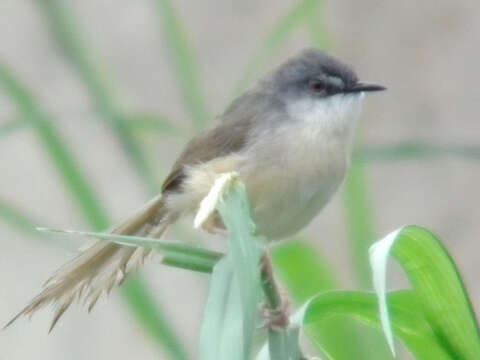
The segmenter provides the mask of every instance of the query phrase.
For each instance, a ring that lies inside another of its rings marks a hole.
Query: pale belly
[[[181,214],[196,212],[201,201],[208,193],[216,178],[223,173],[234,171],[239,173],[241,180],[245,183],[252,212],[252,217],[256,224],[258,233],[272,240],[280,239],[293,235],[309,224],[312,220],[328,202],[343,180],[347,164],[346,150],[341,146],[335,145],[319,149],[317,145],[315,153],[306,147],[290,152],[277,152],[273,147],[263,151],[256,151],[253,159],[252,154],[223,158],[194,167],[189,171],[187,180],[181,193],[170,194],[166,200],[171,211]],[[217,213],[204,226],[205,230],[214,232],[224,227]],[[281,153],[289,155],[281,157]]]
[[[284,146],[277,151],[273,148],[255,153],[255,162],[249,161],[239,167],[240,176],[246,184],[247,191],[255,222],[259,233],[270,239],[280,239],[293,235],[309,224],[312,220],[328,202],[336,191],[343,180],[347,164],[346,150],[339,144],[331,144],[320,147],[317,138],[315,144],[310,145],[305,143],[287,152]],[[246,158],[251,160],[250,155]]]

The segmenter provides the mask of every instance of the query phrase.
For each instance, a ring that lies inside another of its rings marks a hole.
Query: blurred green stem
[[[163,27],[163,35],[169,50],[172,65],[174,70],[184,99],[185,105],[189,112],[196,130],[202,130],[210,120],[204,97],[197,64],[194,59],[193,52],[188,40],[181,21],[171,1],[167,0],[156,0],[158,11]]]
[[[371,288],[371,275],[368,259],[368,250],[375,239],[371,209],[368,199],[368,193],[365,170],[365,166],[361,161],[357,161],[352,164],[345,184],[344,195],[343,197],[346,214],[347,225],[349,233],[352,262],[354,266],[354,272],[358,286],[363,289],[367,288]]]
[[[54,127],[53,123],[49,117],[39,109],[32,96],[20,84],[7,69],[4,65],[0,64],[0,86],[8,97],[14,102],[25,120],[29,122],[36,131],[37,136],[46,150],[55,166],[69,192],[70,192],[80,210],[85,216],[87,220],[93,228],[98,229],[105,228],[108,223],[107,217],[100,203],[97,199],[91,187],[75,162],[71,153],[65,143],[61,140]]]
[[[85,44],[81,40],[80,32],[75,27],[74,17],[68,12],[66,4],[57,0],[38,0],[38,5],[42,9],[52,33],[58,41],[67,57],[85,83],[95,104],[97,111],[114,130],[130,159],[132,164],[142,177],[151,192],[157,192],[160,185],[156,172],[151,166],[142,148],[130,131],[128,120],[120,110],[112,89],[105,78],[92,59]]]
[[[307,19],[317,11],[322,1],[318,0],[302,0],[283,16],[277,23],[273,29],[263,42],[261,49],[252,59],[247,65],[236,85],[234,87],[234,92],[233,97],[235,97],[251,84],[252,79],[258,72],[263,65],[269,60],[272,55],[285,41],[291,33],[299,27]],[[317,41],[322,36],[323,32],[318,32],[317,37]]]
[[[162,346],[167,353],[170,359],[187,360],[188,356],[178,338],[169,326],[169,320],[161,310],[158,305],[154,300],[154,296],[149,289],[148,285],[139,275],[135,275],[127,282],[128,290],[124,291],[124,298],[136,320],[140,323],[149,335]]]
[[[56,168],[60,176],[82,214],[93,229],[100,230],[106,229],[110,221],[97,198],[92,188],[84,176],[69,149],[56,130],[51,120],[39,107],[31,95],[19,82],[6,67],[0,64],[0,87],[18,108],[24,118],[29,120],[39,138]],[[149,323],[141,322],[142,326],[148,331],[152,330],[152,322],[158,322],[157,326],[162,327],[169,336],[160,337],[157,332],[151,332],[152,337],[157,339],[174,360],[184,360],[188,359],[179,342],[170,340],[175,338],[172,331],[168,328],[158,308],[150,314]],[[141,320],[145,320],[145,316],[139,316],[138,313],[145,310],[136,308],[131,300],[137,298],[150,305],[148,309],[152,309],[154,302],[145,286],[140,281],[138,276],[127,282],[122,289],[123,295],[127,298],[130,309]],[[17,225],[20,225],[19,218],[17,218]]]

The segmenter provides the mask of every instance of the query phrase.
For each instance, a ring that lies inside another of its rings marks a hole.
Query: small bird
[[[219,123],[191,140],[177,159],[159,194],[132,216],[111,231],[115,234],[160,238],[170,226],[183,216],[195,212],[217,178],[227,172],[236,172],[245,185],[258,233],[271,240],[276,240],[291,236],[309,224],[329,200],[343,181],[350,160],[354,132],[365,93],[384,90],[383,86],[361,83],[351,68],[323,51],[307,49],[284,63],[235,100],[222,115]],[[74,300],[83,298],[90,311],[102,294],[108,292],[139,267],[150,253],[149,249],[128,247],[104,241],[98,241],[60,268],[45,284],[43,289],[7,326],[23,315],[29,315],[51,302],[57,306],[51,329]],[[202,227],[209,232],[223,231],[224,227],[218,213],[213,213]]]

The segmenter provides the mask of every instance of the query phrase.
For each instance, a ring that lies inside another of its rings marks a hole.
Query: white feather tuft
[[[194,228],[201,228],[204,224],[216,210],[218,202],[219,202],[232,183],[233,181],[237,179],[239,175],[235,172],[230,172],[219,175],[219,176],[215,181],[210,191],[201,202],[197,213],[194,220]]]

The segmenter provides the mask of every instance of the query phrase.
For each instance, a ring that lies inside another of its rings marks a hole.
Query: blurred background
[[[51,272],[70,257],[83,240],[41,235],[33,230],[34,226],[100,230],[128,215],[154,194],[187,139],[216,119],[232,98],[264,72],[306,46],[324,47],[354,67],[362,79],[387,85],[389,91],[368,98],[358,133],[356,151],[350,175],[341,191],[303,235],[327,262],[341,289],[370,288],[366,254],[371,242],[405,224],[420,224],[439,234],[457,263],[477,312],[480,308],[479,253],[479,228],[480,136],[479,107],[480,5],[476,0],[364,1],[213,0],[198,2],[183,0],[126,0],[38,1],[2,0],[0,6],[0,323],[6,323],[38,290]],[[34,359],[194,359],[209,276],[149,263],[123,290],[116,290],[89,315],[79,306],[72,306],[52,334],[47,335],[51,314],[48,309],[38,313],[30,323],[22,319],[0,335],[0,360]],[[408,286],[399,269],[393,270],[391,288]],[[174,234],[189,239],[196,237],[188,221]],[[223,245],[203,237],[202,243],[217,248]],[[371,358],[384,359],[380,351]]]

